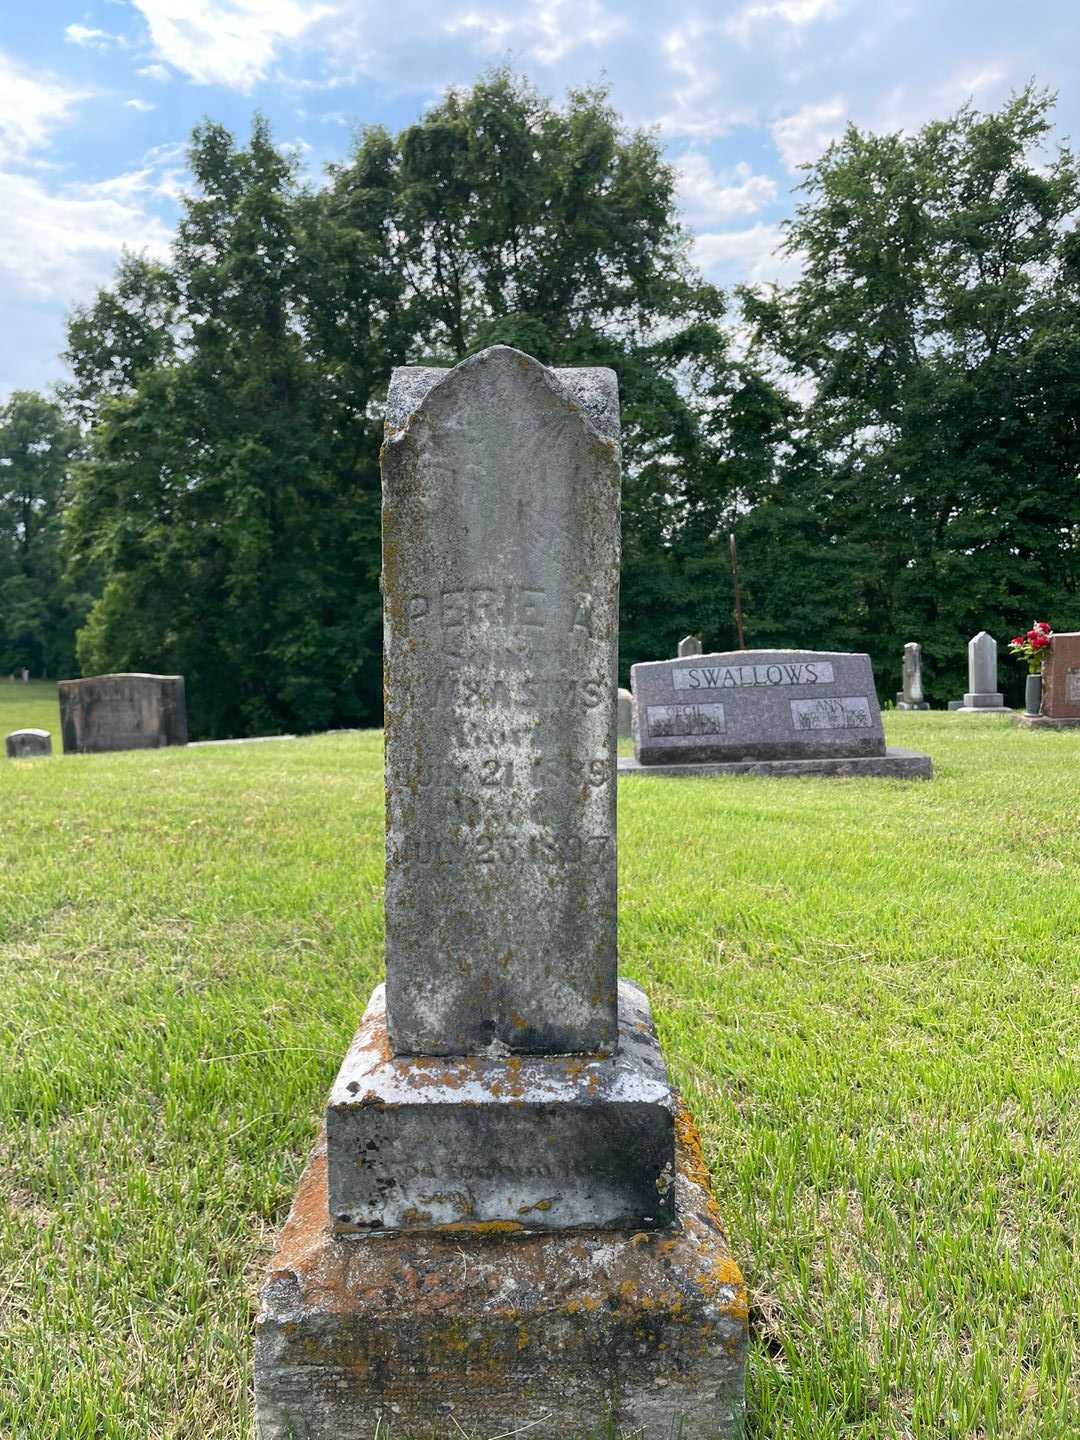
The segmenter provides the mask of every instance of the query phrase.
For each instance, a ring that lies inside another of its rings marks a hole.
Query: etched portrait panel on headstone
[[[412,368],[395,372],[390,389],[384,457],[383,566],[385,609],[387,838],[386,889],[387,1014],[392,1048],[399,1054],[610,1051],[616,1042],[615,741],[619,542],[618,402],[615,375],[609,370],[552,371],[507,347],[495,347],[449,371]]]
[[[643,764],[725,762],[885,755],[886,747],[869,657],[865,654],[801,651],[736,651],[671,661],[641,663],[632,667],[632,682],[639,720],[635,743],[637,760]]]

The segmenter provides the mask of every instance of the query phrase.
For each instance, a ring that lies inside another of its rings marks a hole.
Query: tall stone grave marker
[[[910,642],[904,645],[902,665],[902,690],[896,694],[897,708],[905,710],[928,710],[929,706],[924,697],[922,677],[921,646],[915,642]]]
[[[255,1351],[260,1440],[351,1440],[383,1420],[404,1434],[492,1434],[527,1425],[536,1438],[562,1436],[609,1415],[654,1440],[681,1423],[686,1437],[734,1435],[741,1415],[746,1292],[713,1217],[688,1118],[671,1089],[643,991],[617,979],[615,940],[615,682],[618,560],[619,432],[615,376],[607,370],[551,371],[510,348],[494,346],[449,371],[413,368],[393,373],[383,457],[386,693],[386,986],[377,988],[330,1095],[325,1143],[314,1152],[265,1286]]]
[[[64,753],[98,753],[186,744],[188,739],[184,677],[136,673],[120,673],[59,682],[58,688]]]
[[[698,635],[688,635],[679,642],[677,652],[678,658],[700,656],[703,650],[702,641]]]
[[[648,662],[631,667],[636,710],[635,758],[620,760],[619,771],[679,774],[750,770],[765,774],[869,775],[927,779],[933,771],[928,756],[886,745],[869,656],[840,652],[743,650],[672,661]]]
[[[5,747],[8,758],[26,758],[51,755],[52,751],[51,733],[41,729],[30,728],[13,731],[5,737]]]
[[[968,646],[969,691],[964,695],[961,704],[949,703],[949,709],[958,713],[983,714],[996,711],[1004,715],[1011,714],[1004,706],[1002,693],[998,689],[998,675],[997,642],[989,633],[982,631],[972,638]]]
[[[617,735],[619,739],[631,738],[633,731],[633,697],[631,691],[619,687],[617,694]]]

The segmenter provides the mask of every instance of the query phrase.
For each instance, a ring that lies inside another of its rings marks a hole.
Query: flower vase
[[[1040,713],[1042,694],[1042,676],[1041,672],[1029,673],[1026,679],[1025,700],[1025,715],[1036,716]]]

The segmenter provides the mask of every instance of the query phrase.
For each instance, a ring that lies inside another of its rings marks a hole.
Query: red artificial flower
[[[1033,636],[1031,643],[1034,648],[1044,648],[1050,644],[1050,636],[1041,632],[1036,632]]]
[[[1052,633],[1050,625],[1046,622],[1035,622],[1035,628],[1048,636]]]
[[[1025,637],[1021,634],[1013,637],[1011,641],[1009,642],[1011,646],[1023,645]]]

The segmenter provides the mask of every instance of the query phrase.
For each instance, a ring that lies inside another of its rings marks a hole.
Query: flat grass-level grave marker
[[[188,734],[184,677],[137,673],[119,673],[58,682],[58,692],[64,753],[99,753],[187,744]]]
[[[886,745],[869,656],[865,654],[795,650],[758,650],[728,652],[633,665],[631,675],[635,707],[635,756],[618,760],[619,772],[681,776],[751,772],[757,774],[931,778],[933,765],[927,755]]]
[[[52,754],[52,741],[50,731],[34,728],[26,728],[11,732],[5,738],[5,750],[8,758],[29,758],[41,756],[48,756]]]
[[[604,1432],[609,1421],[648,1440],[736,1436],[742,1421],[747,1292],[718,1222],[693,1125],[670,1084],[644,992],[616,977],[615,756],[619,530],[619,418],[615,377],[609,370],[549,370],[521,353],[495,346],[451,369],[399,368],[389,391],[383,463],[383,564],[386,671],[386,986],[377,987],[330,1095],[325,1138],[315,1148],[270,1268],[256,1335],[256,1403],[260,1440],[355,1440],[385,1424],[397,1436],[529,1434],[541,1440]]]

